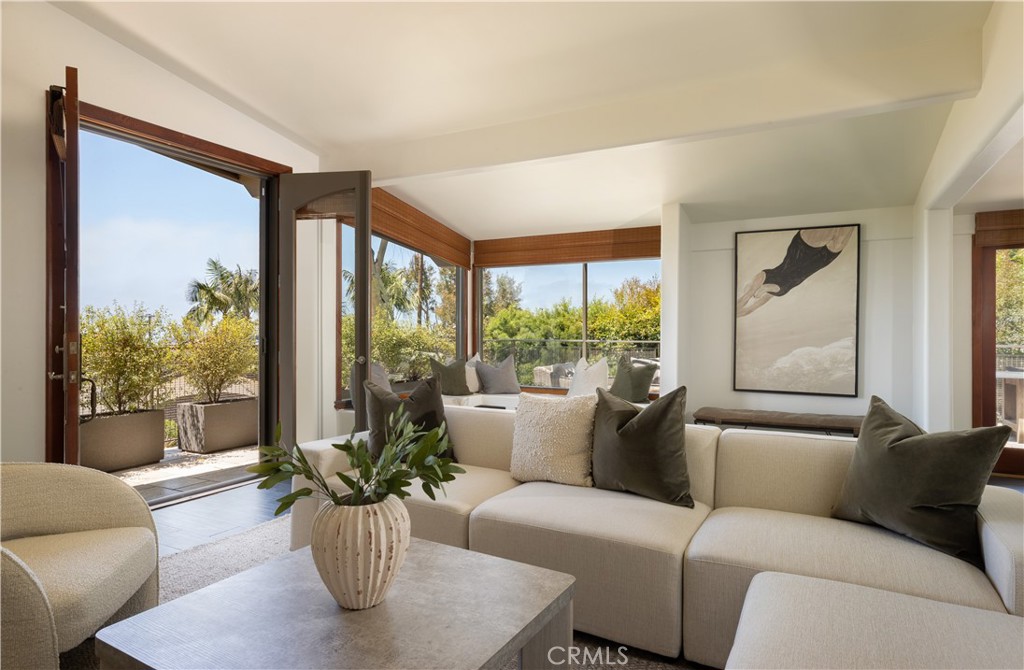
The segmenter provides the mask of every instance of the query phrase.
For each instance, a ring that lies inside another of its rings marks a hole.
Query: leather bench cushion
[[[29,567],[41,583],[54,614],[60,652],[66,651],[76,646],[93,634],[117,612],[146,581],[157,567],[157,539],[149,528],[125,527],[29,537],[6,541],[2,544]]]
[[[679,653],[681,639],[682,559],[686,546],[711,509],[697,500],[693,509],[665,504],[629,493],[532,481],[482,503],[470,516],[470,549],[571,574],[577,578],[574,600],[574,628],[623,644],[674,657]]]
[[[837,580],[947,602],[1006,613],[1001,600],[985,573],[968,563],[881,528],[842,520],[771,510],[732,507],[714,510],[687,548],[684,572],[684,652],[689,660],[721,668],[727,659],[750,580],[759,572],[772,571]]]
[[[1024,668],[1024,619],[1010,615],[834,581],[770,572],[755,575],[748,591],[726,668]]]

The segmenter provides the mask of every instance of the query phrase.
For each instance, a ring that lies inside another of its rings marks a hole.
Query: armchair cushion
[[[32,572],[41,584],[51,608],[56,626],[59,651],[66,651],[78,645],[104,625],[145,583],[157,568],[157,548],[155,535],[149,528],[130,527],[84,531],[23,538],[6,542],[3,546],[20,559]]]

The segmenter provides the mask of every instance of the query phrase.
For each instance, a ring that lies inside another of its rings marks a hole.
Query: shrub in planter
[[[112,307],[86,307],[81,317],[82,376],[95,384],[97,406],[105,411],[90,419],[88,413],[83,413],[83,423],[80,430],[80,461],[82,465],[108,471],[118,470],[160,461],[163,456],[163,426],[162,411],[155,409],[161,401],[160,389],[171,373],[171,360],[165,311],[148,313],[141,304],[135,304],[131,310],[116,304]]]
[[[257,400],[253,398],[221,402],[221,396],[227,387],[258,369],[257,334],[255,324],[247,318],[227,315],[215,322],[199,323],[187,317],[173,329],[177,347],[177,366],[187,383],[199,391],[203,401],[178,405],[178,429],[179,445],[183,450],[204,453],[242,446],[255,445],[258,438],[258,413]]]

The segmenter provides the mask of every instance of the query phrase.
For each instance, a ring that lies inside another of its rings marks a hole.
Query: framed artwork
[[[838,396],[857,396],[859,372],[858,346],[860,242],[860,224],[735,233],[734,390]]]

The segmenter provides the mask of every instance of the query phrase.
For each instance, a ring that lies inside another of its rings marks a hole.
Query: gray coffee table
[[[414,538],[403,566],[383,604],[364,611],[347,611],[338,606],[319,578],[307,547],[100,630],[96,637],[96,649],[102,668],[471,668],[499,668],[520,653],[521,668],[554,667],[548,658],[548,649],[572,645],[572,598],[575,579],[570,575]],[[551,655],[555,661],[564,661],[565,651]]]

